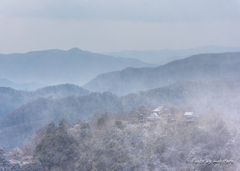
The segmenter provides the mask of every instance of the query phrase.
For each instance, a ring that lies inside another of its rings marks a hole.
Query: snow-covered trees
[[[46,134],[41,141],[37,146],[34,153],[34,157],[41,163],[42,169],[47,171],[54,167],[62,167],[63,169],[67,169],[74,157],[73,155],[77,148],[77,143],[66,131],[66,122],[62,120],[59,123],[60,126],[57,128],[54,123],[50,123],[47,128]]]
[[[54,123],[50,123],[46,128],[46,133],[35,149],[33,162],[23,168],[23,171],[44,171],[63,170],[70,171],[74,170],[89,171],[156,171],[164,170],[168,171],[187,170],[224,170],[231,171],[236,170],[240,161],[239,154],[240,145],[239,140],[240,139],[239,122],[231,120],[221,115],[216,115],[216,113],[210,113],[199,117],[196,122],[187,123],[183,116],[183,110],[173,109],[171,111],[174,118],[174,122],[168,122],[167,118],[162,118],[154,122],[148,122],[141,124],[133,124],[127,120],[120,119],[113,116],[104,114],[96,116],[91,124],[84,121],[80,122],[74,126],[68,128],[68,123],[61,121],[58,128]],[[230,164],[198,164],[192,163],[193,159],[212,160],[218,160],[225,159],[232,160],[236,163]]]
[[[5,149],[1,147],[0,148],[0,171],[21,171],[21,167],[17,164],[12,164],[7,158],[5,154]]]

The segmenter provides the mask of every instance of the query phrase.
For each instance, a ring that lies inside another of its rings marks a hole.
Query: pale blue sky
[[[127,50],[157,50],[166,48],[175,49],[189,48],[209,45],[232,46],[240,46],[240,0],[155,0],[33,0],[0,0],[0,53],[6,53],[23,52],[48,49],[61,49],[66,50],[75,47],[85,50],[96,52],[105,52]]]

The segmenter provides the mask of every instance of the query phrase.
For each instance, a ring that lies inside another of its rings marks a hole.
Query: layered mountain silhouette
[[[89,81],[99,74],[112,71],[119,70],[123,69],[127,67],[140,67],[153,66],[135,59],[129,59],[117,57],[113,57],[105,55],[83,51],[77,48],[74,48],[67,51],[59,50],[50,50],[29,52],[24,54],[0,54],[0,78],[8,79],[14,82],[20,83],[35,82],[48,85],[53,85],[65,83],[69,83],[81,85]]]
[[[90,91],[86,90],[83,88],[75,85],[69,84],[60,84],[62,85],[50,86],[39,89],[35,91],[27,91],[15,90],[11,88],[5,87],[0,87],[0,97],[1,95],[0,102],[0,118],[8,113],[24,104],[25,104],[34,100],[38,98],[52,98],[52,99],[68,97],[69,96],[81,96],[86,95],[90,93]]]
[[[18,90],[35,90],[42,87],[45,87],[46,85],[33,82],[19,84],[3,78],[1,79],[0,77],[0,87],[8,87]]]
[[[92,91],[96,91],[100,92],[109,91],[121,94],[124,94],[141,91],[145,90],[164,86],[178,82],[187,81],[210,81],[228,79],[233,79],[240,78],[240,52],[235,52],[231,53],[207,54],[195,55],[184,59],[178,60],[168,63],[168,64],[153,68],[127,68],[123,70],[102,74],[98,76],[82,87]]]
[[[204,47],[199,47],[188,49],[169,49],[157,50],[139,51],[127,50],[119,52],[115,52],[103,53],[112,56],[129,58],[133,58],[138,59],[145,62],[150,63],[161,65],[166,64],[175,60],[182,59],[193,55],[207,53],[215,53],[234,52],[238,52],[240,51],[240,47],[234,47],[216,46],[202,46]]]
[[[75,122],[78,120],[86,120],[94,114],[96,113],[115,112],[127,112],[135,108],[135,109],[142,104],[154,107],[161,105],[170,107],[181,108],[189,108],[196,113],[204,113],[211,110],[215,110],[228,113],[236,116],[240,108],[240,80],[236,80],[234,81],[217,81],[202,83],[187,82],[177,83],[167,86],[124,96],[118,96],[110,92],[98,93],[93,93],[80,97],[72,96],[58,99],[48,98],[39,98],[21,106],[0,119],[0,138],[1,136],[0,146],[4,146],[9,149],[18,146],[20,146],[29,139],[29,137],[35,133],[39,129],[53,121],[57,124],[59,120],[64,118],[69,122]]]
[[[0,138],[1,136],[0,146],[4,146],[8,149],[20,146],[25,142],[39,129],[51,122],[59,123],[57,122],[63,118],[70,122],[75,122],[78,120],[86,120],[95,113],[116,112],[127,112],[132,110],[143,104],[154,107],[161,105],[178,108],[187,107],[196,113],[205,113],[210,110],[218,110],[229,114],[238,115],[240,108],[240,52],[233,53],[209,54],[194,55],[185,59],[178,60],[158,67],[152,68],[148,67],[142,68],[127,68],[123,70],[101,74],[84,86],[84,88],[97,92],[91,92],[75,85],[66,84],[48,87],[34,91],[19,91],[9,88],[4,87],[0,88],[1,97],[0,101],[2,116],[0,119]],[[131,94],[121,96],[113,93],[125,94],[129,93]],[[74,49],[78,52],[80,50]]]

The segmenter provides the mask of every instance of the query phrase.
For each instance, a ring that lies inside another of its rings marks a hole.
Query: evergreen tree
[[[143,105],[139,106],[137,111],[136,112],[136,116],[139,120],[139,123],[144,124],[142,123],[146,122],[146,119],[148,112],[147,108]]]

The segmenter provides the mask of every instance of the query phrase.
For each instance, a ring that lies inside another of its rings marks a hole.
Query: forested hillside
[[[79,97],[73,96],[65,98],[56,99],[46,98],[40,98],[24,105],[16,109],[4,117],[0,119],[0,136],[5,138],[0,142],[0,146],[6,146],[7,148],[11,148],[22,145],[36,130],[53,121],[55,123],[64,118],[69,122],[73,122],[79,119],[87,119],[96,113],[113,112],[127,112],[143,104],[154,107],[161,105],[165,106],[182,107],[188,107],[196,113],[201,114],[214,110],[222,111],[222,112],[227,113],[232,116],[239,117],[240,103],[240,80],[234,81],[220,81],[204,83],[198,83],[190,82],[178,83],[168,86],[141,92],[136,94],[131,94],[124,96],[118,96],[109,92],[101,93],[91,93],[91,94]],[[12,140],[18,140],[16,141],[10,141]]]
[[[45,127],[37,132],[32,138],[32,144],[27,144],[21,149],[14,149],[9,155],[10,161],[19,161],[21,168],[15,171],[46,171],[63,170],[70,171],[77,170],[86,171],[93,170],[116,171],[126,171],[183,170],[189,171],[194,170],[217,170],[234,171],[239,169],[239,164],[240,159],[239,155],[240,144],[239,119],[238,121],[231,117],[219,112],[213,111],[200,116],[190,122],[182,115],[189,110],[182,108],[168,108],[170,113],[166,114],[162,113],[160,119],[149,121],[139,124],[136,111],[123,114],[117,113],[106,113],[99,115],[94,115],[88,122],[80,121],[75,125],[71,125],[64,119],[60,120],[58,124],[50,123]],[[146,110],[150,109],[144,106]]]
[[[63,85],[50,86],[36,90],[37,91],[27,91],[15,90],[11,88],[7,87],[0,87],[0,97],[1,95],[0,102],[0,118],[6,115],[10,112],[24,104],[25,104],[34,100],[38,98],[52,98],[56,99],[57,98],[61,98],[71,96],[79,96],[86,95],[90,93],[90,91],[84,89],[78,86],[77,86],[70,84],[61,84]]]

